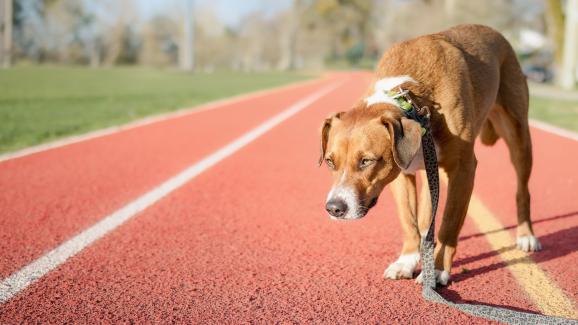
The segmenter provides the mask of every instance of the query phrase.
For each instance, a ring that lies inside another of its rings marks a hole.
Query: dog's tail
[[[481,142],[485,145],[490,146],[494,145],[497,141],[500,138],[495,129],[492,123],[489,119],[488,120],[487,118],[482,127],[480,138]]]

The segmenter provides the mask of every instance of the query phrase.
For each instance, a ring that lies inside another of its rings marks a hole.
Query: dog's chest
[[[423,149],[421,145],[416,155],[413,159],[410,165],[407,169],[402,169],[402,173],[407,174],[414,175],[417,171],[425,168],[424,161],[423,153]],[[439,148],[436,142],[435,147],[435,148],[437,160],[439,162],[441,158]]]

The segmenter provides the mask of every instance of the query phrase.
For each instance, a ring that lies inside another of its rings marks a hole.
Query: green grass
[[[530,100],[530,108],[529,112],[530,118],[538,120],[570,130],[574,131],[578,131],[578,101],[568,100],[556,100],[537,97],[532,97]]]
[[[8,70],[0,70],[0,152],[7,152],[70,135],[82,133],[124,123],[147,116],[196,105],[213,100],[257,90],[273,87],[309,78],[305,75],[290,73],[257,73],[249,74],[225,72],[187,74],[176,71],[126,67],[106,69],[90,69],[78,67],[49,67],[19,67]]]

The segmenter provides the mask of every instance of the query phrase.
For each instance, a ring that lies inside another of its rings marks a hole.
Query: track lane
[[[335,75],[316,82],[272,92],[230,103],[218,109],[158,122],[117,133],[11,160],[0,162],[0,208],[3,212],[0,216],[0,278],[4,278],[21,267],[146,191],[160,183],[192,163],[306,95],[342,76]],[[216,132],[206,133],[207,125],[216,128]]]
[[[216,321],[235,323],[249,320],[312,321],[332,322],[352,320],[370,322],[383,321],[401,323],[426,321],[436,323],[462,323],[481,322],[443,306],[433,306],[421,301],[419,287],[411,281],[387,281],[380,278],[387,263],[394,260],[401,245],[401,233],[389,194],[385,194],[377,208],[364,220],[353,223],[331,223],[321,210],[329,181],[328,172],[315,168],[318,123],[330,112],[344,108],[344,103],[352,103],[365,88],[366,80],[359,76],[340,91],[315,105],[315,109],[300,114],[230,159],[217,166],[91,247],[8,303],[0,319],[31,321],[41,319],[52,321],[103,319],[113,321]],[[488,272],[468,272],[456,276],[456,282],[444,293],[457,300],[485,302],[527,310],[537,310],[524,297],[512,276],[502,267]],[[478,231],[467,221],[463,235],[472,237],[461,244],[454,273],[459,274],[461,268],[479,269],[487,263],[499,263],[482,236],[474,236]],[[488,254],[484,261],[475,257]]]

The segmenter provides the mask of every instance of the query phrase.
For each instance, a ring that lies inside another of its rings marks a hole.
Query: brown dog
[[[334,184],[327,198],[326,209],[334,219],[357,219],[363,217],[374,204],[384,187],[390,183],[404,232],[404,241],[400,257],[386,269],[384,276],[392,279],[411,278],[419,260],[418,253],[421,235],[425,233],[430,223],[431,203],[425,177],[418,204],[416,189],[416,171],[424,168],[421,153],[421,128],[418,122],[407,119],[390,91],[408,90],[417,106],[428,106],[431,112],[431,126],[437,149],[439,165],[448,175],[447,200],[435,251],[437,283],[447,284],[460,231],[464,221],[473,187],[477,161],[474,152],[475,139],[479,134],[484,145],[492,145],[501,137],[506,141],[517,176],[517,247],[525,251],[535,251],[542,248],[533,233],[530,217],[530,197],[528,186],[532,165],[532,153],[528,119],[528,90],[526,81],[512,48],[506,39],[492,28],[478,25],[460,25],[443,32],[424,36],[395,45],[384,54],[377,68],[376,79],[366,97],[348,111],[335,114],[326,119],[322,127],[320,164],[324,160],[333,172]]]

